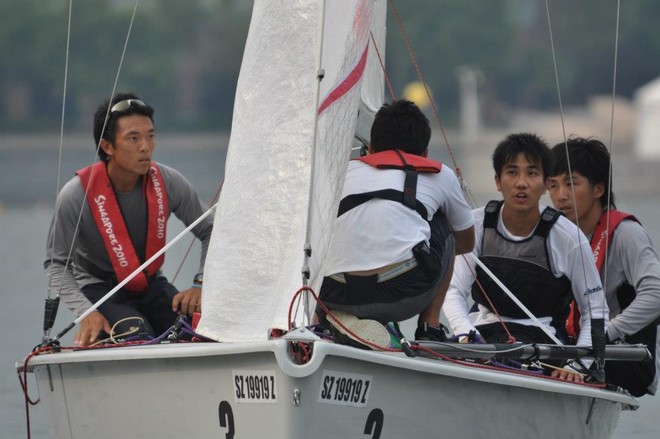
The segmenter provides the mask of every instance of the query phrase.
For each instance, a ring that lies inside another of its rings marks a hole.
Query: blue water
[[[0,253],[2,257],[0,267],[0,295],[3,305],[0,309],[0,336],[2,340],[0,355],[0,435],[4,438],[26,437],[26,421],[23,396],[16,375],[14,364],[25,357],[42,337],[43,303],[46,294],[46,279],[42,269],[47,230],[52,212],[52,201],[55,192],[54,171],[49,168],[55,158],[50,154],[39,154],[39,160],[35,160],[35,152],[11,153],[11,161],[6,152],[0,151]],[[164,150],[157,159],[181,169],[198,188],[202,199],[209,199],[217,189],[218,173],[222,173],[224,158],[215,153],[203,148],[184,157]],[[623,412],[614,438],[657,439],[660,435],[658,416],[660,412],[660,398],[647,396],[640,399],[641,407],[637,412]],[[652,235],[655,243],[660,243],[660,199],[618,200],[619,208],[635,213]],[[42,406],[38,405],[30,409],[33,439],[47,438],[46,421]],[[177,269],[181,256],[187,249],[190,239],[184,239],[182,243],[173,247],[166,257],[165,272],[171,278]],[[180,288],[187,287],[195,271],[198,249],[193,247],[192,257],[187,261],[175,283]],[[59,331],[74,319],[62,305],[54,330]],[[67,166],[71,169],[84,165],[89,158],[89,154],[78,160],[73,153],[68,159]],[[38,396],[34,382],[30,381],[30,394],[34,399]],[[71,345],[71,333],[62,338],[63,345]],[[170,231],[177,234],[181,227],[177,225]],[[17,194],[24,193],[22,201]],[[22,188],[28,188],[28,196]],[[8,200],[10,194],[16,199]]]

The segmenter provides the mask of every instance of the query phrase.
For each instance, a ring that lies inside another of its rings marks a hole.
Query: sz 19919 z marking
[[[323,374],[317,402],[360,407],[367,406],[369,394],[373,381],[373,376],[369,375],[349,374],[330,370],[326,370]]]
[[[276,379],[275,371],[233,370],[234,398],[236,402],[243,403],[277,403]]]

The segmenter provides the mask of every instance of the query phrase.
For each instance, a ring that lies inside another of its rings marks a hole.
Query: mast
[[[325,75],[323,67],[323,51],[325,15],[325,0],[322,0],[320,5],[321,11],[321,19],[319,20],[318,43],[317,47],[318,59],[316,73],[316,87],[314,111],[314,121],[312,133],[311,158],[311,170],[309,182],[309,187],[308,206],[312,206],[314,189],[317,139],[318,123],[318,114],[317,110],[319,106],[321,86],[321,83]],[[309,280],[311,275],[310,271],[309,262],[312,255],[311,230],[312,220],[311,209],[308,207],[307,214],[305,237],[305,242],[303,250],[303,265],[301,270],[303,287],[308,287]],[[304,311],[308,323],[311,322],[311,312],[308,294],[304,294]]]

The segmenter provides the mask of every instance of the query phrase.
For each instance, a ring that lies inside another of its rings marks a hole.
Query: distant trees
[[[140,0],[119,74],[118,70],[135,2],[131,0],[74,0],[73,4],[67,77],[65,123],[68,130],[88,130],[95,105],[110,94],[118,74],[117,90],[134,90],[155,105],[160,130],[225,129],[230,125],[235,86],[250,18],[251,0]],[[510,106],[557,108],[557,90],[544,0],[399,0],[395,3],[442,117],[453,123],[458,105],[456,67],[466,65],[483,72],[482,97],[493,123],[499,110]],[[60,125],[63,94],[69,1],[63,0],[1,0],[0,7],[0,127],[1,131],[56,130]],[[590,94],[612,94],[617,1],[599,0],[549,0],[549,6],[561,92],[565,104],[582,104]],[[660,18],[660,2],[651,0],[621,2],[616,93],[630,98],[636,88],[660,75],[660,29],[656,24]],[[387,70],[397,94],[406,84],[417,79],[392,9],[388,11]]]
[[[480,91],[484,102],[484,111],[488,112],[490,106],[496,110],[512,106],[551,109],[558,108],[557,90],[545,0],[416,0],[397,2],[400,14],[441,112],[451,121],[456,111],[458,89],[454,70],[456,66],[466,65],[484,72],[484,82]],[[548,0],[562,101],[566,105],[584,104],[592,94],[611,94],[613,90],[617,5],[616,0]],[[621,1],[616,89],[616,94],[631,98],[636,88],[660,75],[660,29],[656,24],[660,18],[660,2],[652,0]],[[415,75],[393,18],[390,13],[388,48],[389,68],[395,83],[408,80]],[[392,66],[392,59],[399,61]]]
[[[91,115],[100,101],[110,96],[117,77],[117,90],[133,90],[155,105],[160,129],[225,129],[230,124],[235,85],[251,11],[251,3],[239,0],[141,0],[129,36],[129,27],[135,3],[131,0],[85,0],[73,1],[66,92],[66,122],[68,128],[87,130],[91,127]],[[65,0],[3,0],[0,4],[0,42],[2,49],[0,60],[0,128],[4,130],[51,130],[59,128],[63,100],[69,3]],[[122,61],[122,54],[128,35],[128,40]]]

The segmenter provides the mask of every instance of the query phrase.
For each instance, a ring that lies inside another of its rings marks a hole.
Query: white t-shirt
[[[550,252],[552,271],[556,277],[566,276],[571,282],[573,294],[581,311],[580,332],[577,345],[591,346],[591,325],[589,308],[593,318],[604,318],[607,325],[609,314],[600,278],[594,262],[590,246],[584,234],[570,221],[562,215],[552,227],[547,238],[547,246]],[[468,254],[456,258],[452,280],[443,306],[443,310],[455,334],[466,334],[471,330],[476,330],[475,326],[499,322],[497,315],[479,304],[477,312],[469,313],[471,301],[469,299],[475,278],[475,262]],[[481,252],[483,230],[484,208],[474,209],[475,231],[476,243],[472,254],[479,256]],[[508,239],[516,241],[525,239],[530,236],[521,237],[512,235],[503,225],[501,208],[496,229]],[[514,322],[525,325],[536,326],[533,320],[502,317],[503,321]],[[556,331],[550,326],[551,316],[535,316],[553,335]],[[540,206],[541,213],[546,206]],[[585,295],[586,290],[591,294]]]
[[[346,212],[337,219],[325,266],[325,276],[343,272],[369,270],[404,261],[413,257],[412,248],[421,241],[428,241],[430,237],[429,223],[415,211],[399,202],[374,198]],[[453,231],[465,230],[473,225],[471,209],[465,200],[457,178],[452,169],[444,165],[439,173],[419,173],[416,198],[426,207],[430,220],[438,209],[445,214]],[[405,174],[402,170],[390,169],[379,169],[357,160],[351,160],[348,166],[343,189],[342,198],[352,194],[358,194],[386,189],[393,189],[403,191]]]

